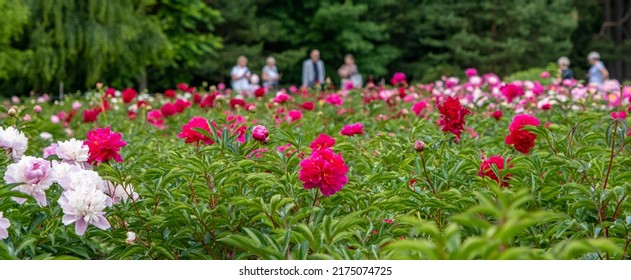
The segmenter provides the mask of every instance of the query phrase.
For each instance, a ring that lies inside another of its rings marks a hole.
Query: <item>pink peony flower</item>
[[[341,135],[352,136],[358,134],[363,135],[361,134],[365,134],[364,127],[364,125],[358,122],[359,123],[357,123],[346,125],[341,129],[340,133]]]
[[[545,71],[541,73],[540,74],[540,78],[546,79],[550,77],[550,73],[546,71]]]
[[[275,102],[281,104],[285,103],[289,98],[290,97],[286,94],[281,92],[272,100]]]
[[[419,116],[423,110],[427,107],[427,103],[424,101],[419,101],[412,106],[412,110],[416,116]]]
[[[404,73],[400,72],[396,72],[391,79],[391,81],[390,81],[392,85],[407,84],[406,76]]]
[[[468,68],[465,70],[465,74],[468,78],[469,77],[477,76],[478,74],[478,73],[477,69],[473,68]]]
[[[523,95],[525,93],[524,92],[523,88],[519,86],[514,83],[512,83],[504,86],[500,89],[502,93],[507,99],[509,103],[513,101],[513,99],[514,99]]]
[[[625,111],[622,111],[618,112],[613,112],[612,111],[611,116],[614,120],[619,119],[624,119],[628,116],[627,115]]]
[[[314,150],[318,150],[331,148],[335,143],[335,139],[330,136],[326,134],[321,134],[310,144],[310,148]]]
[[[126,142],[122,140],[122,134],[112,132],[109,126],[105,128],[98,128],[90,130],[87,134],[85,142],[89,149],[88,163],[95,165],[98,165],[98,163],[107,161],[112,159],[118,162],[124,161],[119,152],[122,147],[126,146]]]
[[[178,134],[178,138],[185,139],[185,143],[204,143],[211,146],[215,141],[206,135],[199,132],[194,129],[197,128],[202,129],[210,133],[211,133],[210,127],[208,122],[205,118],[201,117],[194,117],[189,120],[189,122],[182,127],[182,133]]]
[[[343,103],[343,99],[337,94],[331,94],[326,97],[325,102],[336,106],[341,106]]]
[[[331,149],[323,149],[321,150],[316,150],[311,154],[310,158],[305,159],[300,162],[299,180],[301,180],[305,189],[319,188],[321,193],[325,196],[330,196],[341,190],[348,181],[346,174],[349,170],[340,153],[336,155]]]
[[[303,116],[301,111],[297,110],[290,110],[288,113],[288,121],[292,123],[301,119],[302,119]]]
[[[252,137],[256,140],[264,143],[268,141],[268,134],[269,134],[268,130],[265,126],[259,125],[257,125],[252,128]]]
[[[160,129],[164,129],[165,127],[164,123],[165,121],[160,110],[152,110],[147,113],[147,117],[146,120],[154,126]]]
[[[164,103],[160,110],[162,114],[164,117],[168,117],[176,114],[177,112],[177,107],[172,103]]]
[[[22,184],[12,189],[14,190],[32,196],[41,207],[47,206],[46,195],[45,191],[49,189],[53,182],[52,171],[50,162],[44,159],[28,156],[24,156],[18,162],[9,165],[4,176],[4,181],[9,184],[16,183]],[[24,203],[27,199],[15,197],[12,199],[20,204]]]
[[[0,212],[0,240],[4,240],[4,239],[8,238],[8,233],[7,228],[11,227],[9,226],[11,225],[9,220],[3,217],[3,212]]]
[[[137,94],[136,90],[132,88],[127,88],[122,91],[122,98],[124,103],[127,104],[131,103],[135,98],[136,98]]]

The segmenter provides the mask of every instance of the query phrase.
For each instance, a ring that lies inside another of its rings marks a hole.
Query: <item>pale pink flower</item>
[[[9,220],[3,217],[3,212],[0,212],[0,240],[2,240],[8,238],[8,233],[7,228],[11,225]]]
[[[9,165],[4,176],[5,182],[11,184],[13,183],[22,184],[12,189],[33,197],[41,207],[47,206],[46,195],[45,191],[49,189],[53,182],[52,171],[50,162],[46,160],[29,156],[23,156],[19,162]],[[27,200],[23,198],[14,197],[13,200],[20,204],[24,203]]]
[[[58,147],[56,151],[56,155],[62,160],[72,163],[78,163],[87,162],[89,155],[89,150],[88,146],[84,144],[84,141],[78,140],[73,138],[62,142],[58,140]]]
[[[84,234],[88,226],[91,224],[102,230],[110,229],[110,224],[105,217],[104,209],[111,204],[111,199],[100,190],[86,185],[81,185],[77,189],[65,191],[59,199],[58,202],[64,213],[62,221],[65,225],[69,225],[75,222],[75,233],[80,236]]]

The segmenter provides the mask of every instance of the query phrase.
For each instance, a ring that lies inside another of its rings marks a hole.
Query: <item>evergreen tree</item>
[[[22,0],[0,0],[0,11],[2,11],[2,16],[0,16],[0,82],[4,79],[8,79],[12,71],[21,64],[24,56],[23,52],[10,46],[11,39],[21,34],[23,26],[28,19],[28,9]]]

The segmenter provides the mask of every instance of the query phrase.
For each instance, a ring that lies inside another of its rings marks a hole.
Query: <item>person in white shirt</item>
[[[278,69],[274,57],[268,57],[266,60],[266,65],[263,67],[262,72],[263,86],[268,89],[273,88],[277,88],[279,85],[280,74],[278,73]]]
[[[248,59],[244,56],[240,56],[237,60],[237,65],[234,66],[231,71],[231,85],[233,90],[237,93],[241,93],[249,89],[249,79],[251,75],[250,71],[247,67]]]

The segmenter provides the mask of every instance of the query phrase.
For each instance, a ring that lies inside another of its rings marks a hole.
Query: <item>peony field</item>
[[[268,91],[262,87],[247,94],[236,93],[224,84],[174,84],[170,89],[157,93],[97,84],[89,91],[57,97],[47,94],[1,99],[0,113],[0,259],[76,259],[345,260],[556,259],[617,260],[631,258],[631,153],[627,114],[630,110],[631,88],[609,79],[600,88],[575,80],[556,81],[546,71],[533,80],[504,80],[495,74],[469,69],[455,77],[445,76],[431,83],[409,83],[405,73],[397,73],[384,83],[369,83],[361,88],[323,84],[310,89],[291,86]]]

